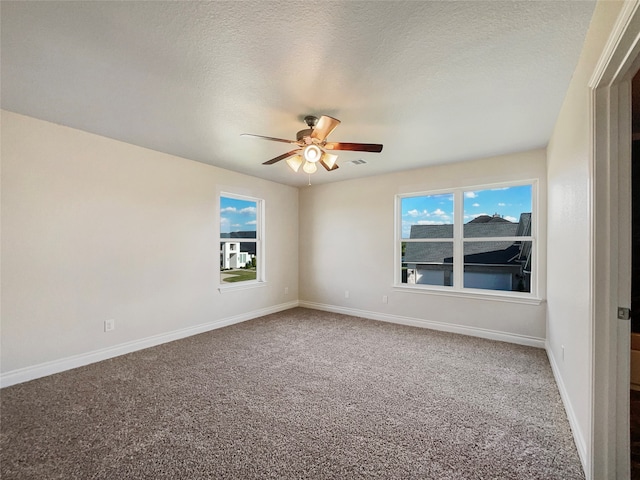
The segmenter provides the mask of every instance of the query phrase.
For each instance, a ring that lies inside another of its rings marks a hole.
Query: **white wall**
[[[303,304],[314,304],[322,308],[331,307],[340,311],[351,309],[356,313],[379,319],[424,322],[441,322],[443,328],[458,331],[455,327],[486,330],[504,333],[513,341],[545,338],[545,305],[531,305],[488,300],[413,293],[393,288],[394,274],[394,199],[396,194],[528,179],[539,179],[540,220],[539,243],[541,287],[540,296],[545,296],[545,274],[546,158],[544,149],[511,155],[402,172],[304,188],[300,189],[300,299]],[[382,302],[383,294],[388,296],[388,304]],[[349,290],[349,299],[345,298],[345,290]]]
[[[548,283],[547,326],[548,350],[567,408],[583,463],[590,448],[592,429],[589,406],[590,366],[590,228],[590,153],[589,90],[587,85],[622,5],[622,2],[598,2],[580,59],[569,87],[548,148]]]
[[[221,320],[258,313],[297,300],[298,189],[157,152],[58,125],[3,111],[1,138],[2,303],[1,328],[1,370],[2,374],[104,349]],[[216,289],[219,281],[219,229],[217,208],[219,191],[231,192],[265,199],[267,283],[265,287],[221,293]],[[116,330],[104,334],[103,321],[115,318]]]

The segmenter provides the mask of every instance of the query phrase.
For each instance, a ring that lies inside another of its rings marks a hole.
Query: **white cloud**
[[[510,216],[505,216],[504,219],[509,221],[512,222],[517,223],[519,220],[517,218]]]
[[[464,196],[467,198],[477,198],[478,195],[474,192],[472,191],[468,191],[470,192],[465,192]]]
[[[221,227],[224,226],[229,226],[230,224],[230,220],[228,218],[222,217],[220,219],[220,223]]]
[[[476,202],[477,203],[475,203],[471,206],[476,207],[480,207],[480,204]]]
[[[245,207],[238,212],[241,214],[255,214],[256,212],[256,207]]]
[[[230,226],[234,227],[232,228],[238,228],[242,226],[239,224],[234,224]]]
[[[446,215],[446,213],[442,210],[438,208],[438,209],[433,212],[433,215],[440,216]]]
[[[506,204],[501,202],[497,204],[499,205],[497,206],[501,207],[505,207],[506,205]]]
[[[254,220],[252,221],[246,222],[245,225],[256,225],[257,223],[258,222]]]
[[[415,217],[422,216],[429,216],[429,212],[426,210],[420,211],[416,209],[414,209],[406,212],[405,216]]]
[[[234,213],[237,211],[235,207],[226,207],[222,209],[219,211],[222,213]]]

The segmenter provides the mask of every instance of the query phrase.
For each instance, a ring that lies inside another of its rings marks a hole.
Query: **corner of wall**
[[[587,443],[578,421],[569,395],[566,388],[554,355],[548,340],[545,343],[545,348],[558,389],[569,421],[575,443],[582,466],[585,472],[586,478],[590,478],[589,465],[587,453]]]

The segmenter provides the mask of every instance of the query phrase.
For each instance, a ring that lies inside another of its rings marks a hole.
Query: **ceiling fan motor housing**
[[[305,144],[309,144],[313,142],[311,142],[311,138],[310,136],[313,130],[312,128],[308,128],[310,129],[305,129],[298,131],[296,137],[298,142],[304,142]]]

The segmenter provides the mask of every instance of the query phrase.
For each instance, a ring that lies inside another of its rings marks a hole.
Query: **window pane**
[[[402,284],[421,284],[447,286],[453,286],[453,242],[402,242]]]
[[[453,194],[447,194],[427,195],[423,196],[405,197],[401,199],[402,233],[401,238],[453,238]]]
[[[495,290],[531,292],[531,261],[532,241],[516,242],[504,241],[506,242],[464,242],[464,287]]]
[[[244,200],[226,197],[220,197],[220,226],[221,238],[247,238],[256,239],[257,215],[257,201]]]
[[[230,283],[257,279],[256,278],[257,265],[256,242],[243,242],[229,241],[227,242],[220,242],[220,279],[221,283]]]
[[[532,185],[517,186],[464,192],[464,238],[520,236],[531,236]]]

